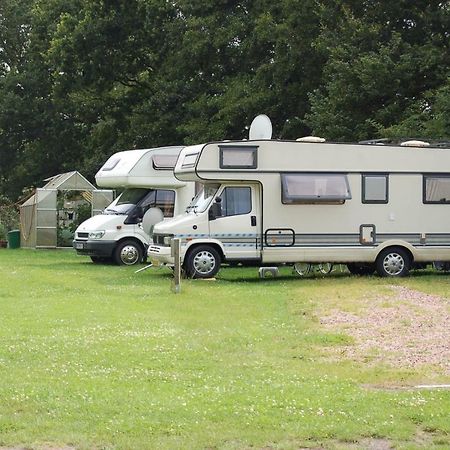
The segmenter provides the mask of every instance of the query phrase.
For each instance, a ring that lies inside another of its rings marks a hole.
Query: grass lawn
[[[340,330],[331,330],[320,323],[321,312],[340,305],[350,311],[357,311],[361,301],[372,295],[392,296],[389,286],[396,285],[441,297],[449,306],[450,276],[430,271],[395,280],[339,274],[302,279],[283,267],[280,278],[260,280],[256,268],[223,268],[215,281],[183,280],[182,291],[178,296],[170,292],[171,272],[164,268],[135,273],[135,268],[92,264],[88,258],[78,257],[71,251],[0,250],[0,448],[154,449],[317,448],[335,449],[450,448],[450,389],[415,388],[416,385],[450,383],[450,376],[439,366],[428,364],[406,367],[348,358],[335,349],[354,346],[354,339]]]

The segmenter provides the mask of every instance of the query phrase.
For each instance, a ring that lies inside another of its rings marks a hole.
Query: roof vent
[[[320,143],[324,142],[327,140],[324,138],[313,136],[306,136],[304,137],[303,137],[296,139],[296,141],[301,142]]]
[[[426,147],[430,146],[430,143],[428,142],[423,141],[419,140],[410,140],[401,143],[400,146],[409,147]]]

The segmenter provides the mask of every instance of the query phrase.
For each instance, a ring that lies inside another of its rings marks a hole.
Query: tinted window
[[[175,192],[171,190],[166,190],[158,189],[150,192],[139,204],[142,208],[143,212],[147,211],[150,207],[156,207],[160,208],[164,215],[164,217],[173,217],[174,213]]]
[[[220,147],[220,168],[250,168],[255,169],[257,166],[257,147],[245,146],[247,147]]]
[[[424,203],[450,203],[450,176],[439,176],[425,175],[424,178]]]
[[[388,175],[377,175],[362,175],[362,203],[388,203]]]
[[[286,173],[281,175],[282,191],[282,202],[286,204],[295,203],[309,203],[332,202],[343,203],[347,199],[351,199],[351,194],[346,174],[307,173]]]

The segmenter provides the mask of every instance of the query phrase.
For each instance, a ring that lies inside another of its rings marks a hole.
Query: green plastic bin
[[[21,248],[20,247],[20,230],[12,230],[8,232],[7,240],[8,238],[8,248],[13,249]]]

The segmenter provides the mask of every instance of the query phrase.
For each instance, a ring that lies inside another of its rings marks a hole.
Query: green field
[[[69,251],[0,250],[0,448],[159,449],[323,448],[327,449],[450,448],[450,389],[414,387],[425,384],[449,384],[450,378],[442,366],[430,363],[407,367],[368,359],[349,358],[335,349],[354,347],[356,341],[341,329],[325,328],[320,319],[325,310],[339,307],[357,313],[363,303],[381,294],[389,304],[392,285],[437,296],[448,302],[450,295],[450,275],[427,271],[396,280],[338,274],[300,278],[284,267],[279,278],[259,280],[256,268],[223,268],[215,281],[183,280],[181,294],[171,294],[171,271],[165,268],[153,268],[135,275],[135,268],[95,265]]]

